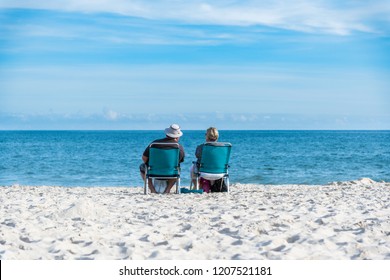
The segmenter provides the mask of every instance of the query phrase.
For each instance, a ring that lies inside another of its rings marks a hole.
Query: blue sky
[[[179,123],[183,129],[204,129],[210,126],[216,126],[221,129],[390,129],[390,6],[388,1],[308,1],[147,1],[101,0],[21,1],[1,0],[0,8],[0,129],[162,129],[174,122]]]

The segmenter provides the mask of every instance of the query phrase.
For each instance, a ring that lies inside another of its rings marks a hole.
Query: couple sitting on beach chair
[[[209,128],[206,133],[206,142],[197,147],[196,152],[197,161],[192,163],[191,172],[191,182],[190,189],[180,188],[180,163],[184,161],[184,148],[178,143],[179,139],[183,134],[178,125],[174,124],[165,130],[166,138],[153,141],[145,150],[142,158],[144,162],[140,167],[141,175],[144,181],[144,193],[148,194],[149,191],[153,193],[161,192],[165,193],[169,193],[173,186],[176,185],[176,193],[187,192],[203,192],[224,191],[229,192],[229,177],[228,173],[231,144],[229,143],[217,142],[218,136],[218,131],[214,128]]]

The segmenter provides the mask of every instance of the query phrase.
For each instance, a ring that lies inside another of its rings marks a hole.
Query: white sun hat
[[[183,134],[178,124],[172,124],[170,127],[165,129],[165,133],[168,137],[175,138],[181,137]]]

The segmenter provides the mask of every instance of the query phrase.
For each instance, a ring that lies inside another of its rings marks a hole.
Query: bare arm
[[[145,164],[148,160],[148,157],[147,157],[143,155],[142,158],[142,159]]]

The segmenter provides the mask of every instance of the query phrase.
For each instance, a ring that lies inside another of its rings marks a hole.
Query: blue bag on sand
[[[180,188],[180,192],[183,193],[196,193],[203,194],[203,189],[196,190],[192,190],[185,188]]]

